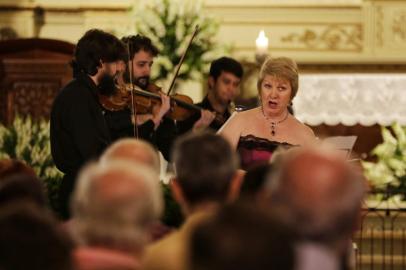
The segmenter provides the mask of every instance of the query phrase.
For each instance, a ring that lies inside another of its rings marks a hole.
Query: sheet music
[[[353,148],[357,139],[357,136],[334,136],[332,137],[328,137],[323,140],[323,145],[326,145],[331,148],[338,151],[342,151],[343,157],[348,158],[350,157]]]
[[[233,112],[229,118],[228,120],[227,118],[227,120],[216,133],[216,134],[220,134],[224,128],[231,119],[236,116],[238,112],[236,111],[234,112]]]

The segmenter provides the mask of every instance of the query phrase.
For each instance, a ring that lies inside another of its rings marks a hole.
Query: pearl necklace
[[[285,116],[282,120],[275,122],[273,121],[267,116],[265,114],[262,107],[261,108],[262,114],[267,121],[271,121],[270,122],[271,135],[274,136],[276,135],[276,126],[281,123],[285,121],[288,118],[289,112],[288,110]]]

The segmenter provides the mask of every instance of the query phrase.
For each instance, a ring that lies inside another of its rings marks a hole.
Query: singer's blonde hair
[[[291,100],[296,96],[298,89],[298,67],[295,61],[289,58],[285,57],[280,57],[278,58],[270,58],[266,59],[260,70],[259,77],[257,83],[257,88],[260,94],[261,92],[261,86],[265,76],[270,75],[279,78],[287,80],[290,84],[292,91],[291,96]]]

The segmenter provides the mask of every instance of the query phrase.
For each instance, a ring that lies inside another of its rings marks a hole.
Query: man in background
[[[233,58],[223,57],[215,60],[211,63],[208,80],[208,93],[202,102],[195,104],[205,110],[201,114],[197,113],[193,115],[188,119],[184,121],[178,122],[178,131],[180,135],[190,130],[202,129],[209,128],[215,131],[217,131],[231,115],[231,105],[238,94],[241,80],[243,76],[243,69],[241,64]]]

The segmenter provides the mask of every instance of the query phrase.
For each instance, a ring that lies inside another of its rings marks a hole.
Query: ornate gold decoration
[[[324,30],[320,32],[315,30],[305,29],[302,34],[293,33],[283,37],[281,39],[282,42],[294,43],[304,44],[308,49],[318,49],[323,48],[327,50],[338,51],[344,50],[347,51],[362,51],[362,43],[363,39],[362,34],[362,25],[357,24],[353,25],[343,25],[333,24],[328,26]]]
[[[383,47],[383,40],[384,26],[383,28],[384,14],[383,8],[382,6],[378,6],[376,9],[376,31],[377,45],[381,47]]]
[[[406,12],[404,11],[399,13],[398,13],[396,17],[394,18],[393,23],[393,27],[392,27],[394,34],[396,37],[400,37],[402,40],[406,41]]]

